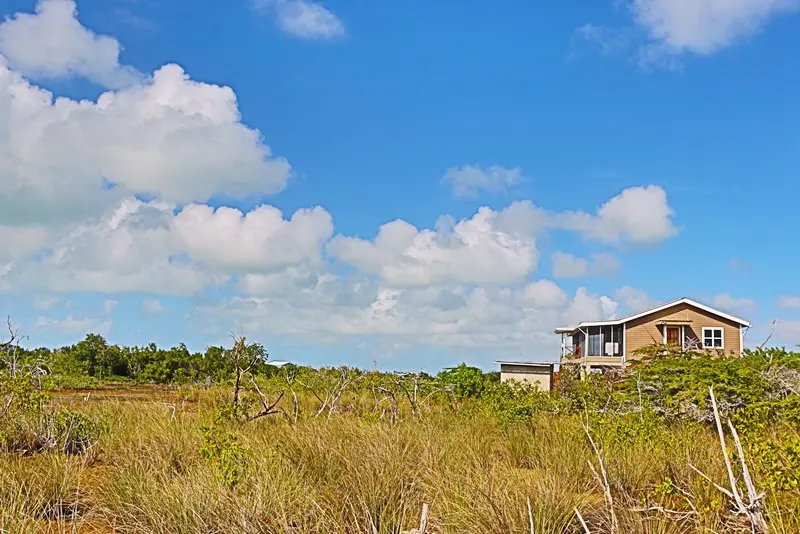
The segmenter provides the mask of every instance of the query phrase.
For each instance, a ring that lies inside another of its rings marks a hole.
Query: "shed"
[[[500,365],[500,372],[501,382],[507,382],[513,380],[521,382],[526,382],[532,385],[538,385],[539,390],[544,391],[550,391],[553,387],[555,362],[507,361],[497,361],[495,363]]]

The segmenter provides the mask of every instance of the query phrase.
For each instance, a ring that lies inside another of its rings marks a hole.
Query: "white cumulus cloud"
[[[298,210],[289,220],[285,220],[280,210],[271,206],[261,206],[245,214],[235,208],[221,207],[215,210],[208,206],[195,204],[186,207],[174,218],[174,228],[189,255],[195,260],[224,267],[247,269],[254,271],[268,270],[292,266],[304,262],[317,262],[323,246],[330,238],[333,232],[333,222],[329,213],[321,207]]]
[[[521,282],[537,267],[538,255],[533,238],[502,227],[502,214],[487,208],[481,208],[473,217],[455,223],[451,218],[441,217],[435,229],[419,230],[411,224],[399,220],[383,225],[374,241],[350,237],[336,236],[327,248],[331,254],[367,273],[378,275],[389,284],[403,286],[419,286],[443,284],[499,284]]]
[[[6,57],[11,67],[29,77],[52,78],[79,76],[109,88],[119,88],[131,85],[139,81],[143,76],[131,67],[121,65],[119,61],[121,46],[115,38],[108,36],[99,36],[83,26],[77,19],[77,8],[74,0],[38,0],[34,13],[18,13],[0,24],[0,54]]]
[[[299,210],[287,221],[275,207],[261,206],[245,214],[233,208],[214,209],[208,206],[191,204],[176,213],[171,205],[157,201],[146,202],[126,198],[103,216],[83,224],[51,245],[50,250],[17,263],[0,278],[0,288],[11,289],[39,288],[54,291],[144,292],[170,294],[191,294],[228,281],[235,272],[269,272],[302,265],[315,266],[321,261],[322,247],[332,233],[331,216],[321,208]]]
[[[633,0],[632,7],[636,22],[648,31],[657,52],[677,54],[688,52],[704,55],[711,54],[761,30],[773,16],[799,9],[800,3],[796,0]]]
[[[635,53],[639,65],[646,69],[657,67],[676,69],[682,66],[681,57],[686,54],[706,56],[716,53],[762,31],[773,18],[798,11],[800,7],[800,0],[623,0],[619,2],[614,3],[626,7],[632,16],[631,24],[624,27],[609,27],[587,24],[577,29],[575,33],[576,37],[597,46],[603,54],[610,55]]]
[[[5,184],[0,193],[0,224],[14,224],[58,218],[83,218],[111,205],[123,195],[145,194],[176,202],[203,201],[218,193],[239,196],[254,193],[274,193],[284,188],[291,173],[291,167],[284,159],[272,157],[259,132],[241,124],[235,95],[230,88],[194,82],[176,65],[162,66],[148,83],[101,95],[96,102],[55,98],[48,92],[33,86],[0,62],[0,170]]]
[[[606,320],[615,318],[618,308],[618,303],[610,297],[593,294],[588,291],[585,287],[579,287],[572,299],[567,307],[560,316],[561,326],[568,327],[574,326],[583,321],[593,321]]]
[[[607,243],[619,243],[627,241],[638,244],[649,244],[661,242],[675,235],[678,231],[672,220],[674,212],[669,204],[665,190],[658,185],[630,187],[602,205],[594,215],[584,212],[568,212],[557,214],[555,226],[575,231],[587,238]]]

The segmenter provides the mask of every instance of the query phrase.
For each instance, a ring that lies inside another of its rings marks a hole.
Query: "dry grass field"
[[[593,418],[589,430],[599,448],[594,452],[578,415],[544,413],[511,424],[469,404],[427,404],[417,416],[402,410],[395,421],[373,409],[373,400],[356,395],[345,396],[337,413],[316,416],[318,401],[309,395],[300,395],[298,421],[275,414],[244,424],[222,421],[215,415],[229,400],[230,390],[182,390],[138,388],[126,390],[54,394],[49,403],[105,422],[99,441],[82,454],[67,455],[60,452],[0,454],[0,531],[12,533],[365,533],[405,533],[418,525],[423,502],[430,505],[428,533],[584,533],[575,511],[579,510],[590,532],[651,533],[750,532],[746,518],[733,516],[728,498],[689,467],[691,463],[723,487],[728,479],[717,436],[711,426],[692,423],[664,423],[635,416],[632,423]],[[797,490],[769,490],[763,502],[771,534],[800,532],[800,501]],[[602,478],[592,474],[603,462],[613,503],[608,503]],[[288,411],[291,404],[285,396],[281,402]]]

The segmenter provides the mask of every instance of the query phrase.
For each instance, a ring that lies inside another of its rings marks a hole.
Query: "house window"
[[[703,328],[703,344],[704,348],[724,349],[724,336],[722,328]]]

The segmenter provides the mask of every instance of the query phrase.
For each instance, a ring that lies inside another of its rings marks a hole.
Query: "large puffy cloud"
[[[232,208],[213,209],[202,205],[188,205],[176,214],[172,205],[158,201],[144,202],[134,199],[125,199],[113,210],[94,221],[82,224],[56,241],[48,251],[40,253],[38,257],[16,262],[0,278],[0,287],[6,290],[45,289],[58,292],[83,291],[182,294],[200,293],[209,287],[224,283],[236,272],[273,271],[296,265],[315,265],[319,263],[322,246],[331,234],[332,226],[330,215],[321,208],[298,211],[286,221],[280,211],[270,206],[260,206],[246,215]]]
[[[499,212],[486,207],[480,208],[473,217],[456,222],[448,217],[441,217],[434,229],[420,229],[400,219],[383,225],[374,240],[337,236],[327,248],[330,254],[368,274],[376,274],[389,284],[399,286],[416,286],[438,284],[506,284],[522,282],[536,269],[539,257],[534,237],[553,229],[573,231],[587,239],[609,244],[654,244],[672,236],[678,232],[672,221],[673,211],[668,202],[665,191],[657,186],[631,187],[605,203],[593,214],[586,212],[548,212],[527,201],[516,202]],[[621,266],[617,258],[609,254],[596,254],[592,263],[570,256],[556,256],[556,276],[611,275]]]
[[[653,185],[642,187],[632,187],[625,190],[602,205],[594,215],[584,212],[569,212],[556,215],[555,226],[576,231],[586,238],[612,244],[627,242],[642,244],[657,243],[675,235],[678,231],[671,220],[674,213],[668,202],[667,195],[663,188]]]
[[[189,263],[187,258],[180,256],[171,227],[173,212],[169,205],[157,202],[145,203],[130,199],[122,202],[116,209],[99,219],[82,224],[56,241],[49,250],[41,252],[38,257],[16,262],[0,280],[0,288],[9,291],[24,291],[41,288],[56,292],[88,291],[93,292],[148,292],[168,294],[187,294],[196,293],[220,281],[219,276],[202,270]]]
[[[77,9],[74,0],[38,0],[35,14],[19,13],[0,24],[0,53],[7,58],[12,68],[26,76],[51,78],[80,76],[110,88],[121,88],[135,83],[143,77],[134,69],[120,64],[119,57],[121,47],[117,40],[109,36],[98,36],[83,26],[77,19]]]
[[[798,9],[800,4],[797,0],[633,0],[632,7],[636,22],[647,30],[659,53],[680,53],[686,51],[706,55],[717,51],[730,45],[739,39],[760,31],[773,16]]]
[[[186,207],[175,217],[174,224],[175,230],[192,258],[205,263],[220,266],[253,271],[270,270],[318,260],[323,246],[332,236],[333,224],[330,214],[321,207],[298,210],[289,220],[285,220],[280,210],[271,206],[261,206],[245,214],[235,208],[221,207],[216,210],[204,205],[191,205]]]
[[[616,318],[618,303],[610,297],[592,294],[584,287],[579,288],[567,307],[563,312],[560,317],[562,323],[561,326],[568,327],[574,326],[583,321],[596,321]]]
[[[28,220],[84,217],[106,207],[126,194],[145,194],[176,202],[203,201],[220,192],[234,196],[255,193],[271,193],[281,190],[286,184],[291,172],[289,164],[281,158],[273,159],[259,132],[241,124],[235,95],[230,88],[194,82],[176,65],[168,65],[157,71],[149,82],[119,91],[103,93],[96,102],[56,99],[48,92],[32,86],[17,73],[4,66],[0,59],[0,173],[4,178],[4,186],[0,192],[0,223],[17,223]]]
[[[523,281],[536,267],[538,255],[533,238],[503,227],[501,214],[488,208],[481,208],[474,217],[455,222],[450,218],[440,218],[435,230],[427,229],[419,230],[408,223],[399,220],[383,225],[374,241],[338,236],[327,247],[331,254],[367,273],[376,274],[391,285],[412,286],[451,284],[503,284]]]

